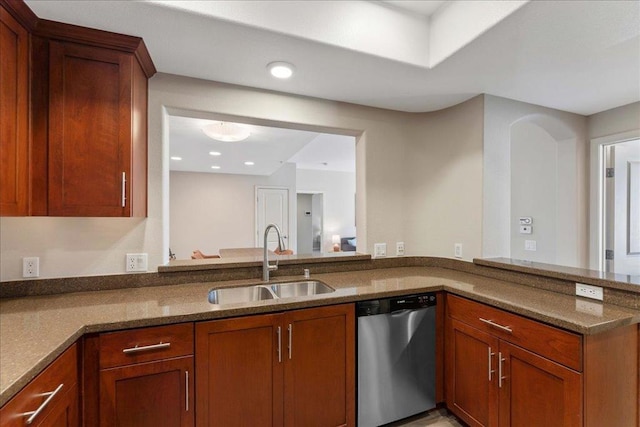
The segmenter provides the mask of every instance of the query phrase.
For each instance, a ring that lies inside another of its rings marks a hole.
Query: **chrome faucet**
[[[281,234],[281,232],[277,225],[273,224],[269,224],[266,228],[264,233],[263,252],[263,281],[268,282],[269,280],[270,271],[274,271],[278,269],[277,260],[275,265],[269,265],[268,256],[267,240],[269,232],[273,227],[277,233],[278,239],[278,251],[280,252],[286,249]]]

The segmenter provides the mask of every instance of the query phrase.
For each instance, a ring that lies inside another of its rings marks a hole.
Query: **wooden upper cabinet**
[[[135,129],[134,116],[136,107],[146,111],[146,96],[136,96],[136,92],[141,91],[146,94],[146,79],[133,55],[129,53],[68,42],[52,41],[50,47],[49,116],[49,216],[146,216],[146,130]],[[144,102],[144,106],[134,105],[134,102]]]
[[[25,216],[29,214],[29,126],[28,122],[29,72],[29,31],[15,19],[4,6],[0,3],[0,166],[0,216]]]
[[[145,217],[147,212],[147,103],[148,79],[157,71],[141,38],[39,19],[22,0],[0,0],[0,216],[46,216]]]

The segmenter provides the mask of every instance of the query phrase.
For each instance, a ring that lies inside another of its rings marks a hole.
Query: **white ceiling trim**
[[[529,2],[529,0],[515,1],[461,1],[457,0],[447,2],[446,7],[441,7],[430,17],[429,48],[429,67],[434,67],[477,38]]]
[[[173,0],[147,0],[147,3],[179,12],[187,13],[247,26],[381,57],[422,67],[428,67],[429,61],[428,55],[429,23],[422,16],[406,13],[383,6],[378,2],[352,0],[346,1],[273,1],[269,0],[257,1],[195,1]]]

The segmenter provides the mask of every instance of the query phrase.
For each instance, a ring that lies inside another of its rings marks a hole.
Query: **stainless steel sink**
[[[270,285],[257,285],[229,288],[221,288],[211,289],[208,295],[208,299],[211,304],[222,304],[245,303],[266,300],[309,296],[334,292],[335,290],[322,282],[313,280],[305,280],[307,281],[278,283]]]
[[[309,280],[307,281],[282,283],[271,285],[271,289],[278,298],[298,297],[303,296],[322,294],[334,292],[335,290],[322,282],[313,280]]]
[[[257,301],[274,299],[275,296],[268,287],[260,285],[256,286],[250,286],[231,288],[225,288],[213,289],[209,291],[208,298],[209,302],[213,304],[222,304],[243,303]]]

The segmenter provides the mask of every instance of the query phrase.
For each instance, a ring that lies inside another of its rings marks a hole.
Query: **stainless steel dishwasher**
[[[403,297],[357,302],[358,344],[358,427],[376,427],[435,408],[435,397],[436,293],[429,293]]]

